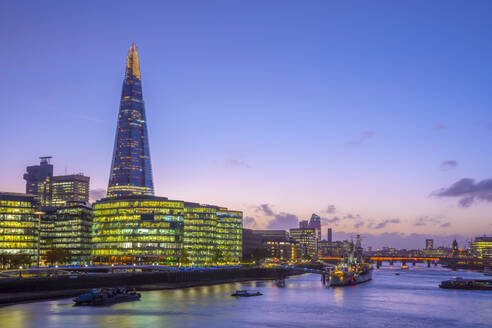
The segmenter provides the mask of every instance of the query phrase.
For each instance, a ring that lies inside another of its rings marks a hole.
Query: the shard
[[[107,197],[116,197],[134,195],[154,195],[148,135],[142,89],[137,47],[133,44],[128,52],[125,77],[123,83],[113,155]]]

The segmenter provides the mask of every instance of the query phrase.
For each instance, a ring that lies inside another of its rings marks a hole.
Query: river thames
[[[164,327],[400,327],[492,327],[492,293],[487,291],[445,290],[438,288],[438,282],[457,276],[468,278],[486,278],[482,274],[464,271],[455,272],[437,267],[428,268],[421,265],[402,271],[398,264],[392,267],[386,266],[374,271],[373,280],[365,284],[351,287],[326,288],[321,284],[319,275],[307,274],[287,279],[285,288],[279,288],[270,281],[225,284],[176,290],[155,291],[143,292],[139,302],[122,303],[104,307],[74,307],[69,299],[20,304],[0,308],[0,327],[18,328],[29,327],[44,328],[48,327],[65,328],[100,327],[135,328]],[[237,299],[229,295],[237,289],[255,289],[263,292],[263,296]]]

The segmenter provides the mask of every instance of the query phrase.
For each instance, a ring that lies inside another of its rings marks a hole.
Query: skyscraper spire
[[[125,77],[123,83],[115,142],[107,196],[112,197],[135,195],[153,195],[153,184],[149,145],[144,104],[142,93],[141,79],[137,48],[133,43],[128,52]]]
[[[125,78],[127,79],[133,77],[139,80],[141,79],[140,72],[137,47],[133,43],[129,50],[128,56],[127,57],[127,61]]]

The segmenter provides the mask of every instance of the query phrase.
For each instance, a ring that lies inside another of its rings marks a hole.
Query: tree
[[[183,249],[182,255],[181,256],[178,260],[178,263],[181,264],[189,264],[190,262],[189,255],[187,251],[185,250],[187,249]]]
[[[215,252],[214,257],[213,255],[212,262],[214,263],[218,263],[222,261],[223,259],[223,253],[220,249],[216,249]]]
[[[263,248],[256,248],[251,252],[251,256],[257,265],[259,264],[266,258],[270,255],[267,249]]]
[[[7,253],[0,253],[0,264],[3,269],[7,268],[10,265],[11,255]]]
[[[47,249],[45,256],[45,261],[50,264],[52,265],[65,263],[68,254],[67,250],[59,248],[52,248],[48,250]]]
[[[25,253],[12,254],[6,253],[1,253],[0,256],[0,262],[2,267],[5,268],[18,268],[22,266],[28,267],[31,263],[31,258],[29,254]]]

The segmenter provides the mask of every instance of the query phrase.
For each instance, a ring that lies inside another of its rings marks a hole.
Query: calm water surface
[[[386,327],[492,327],[492,292],[482,291],[443,290],[436,287],[440,281],[457,275],[466,278],[484,278],[482,274],[463,271],[454,272],[436,267],[428,268],[421,266],[411,267],[409,271],[400,271],[399,265],[374,271],[374,280],[363,285],[341,288],[324,288],[318,275],[308,274],[288,279],[285,288],[278,288],[271,282],[261,282],[235,283],[178,290],[142,292],[142,301],[117,304],[106,307],[73,307],[70,299],[22,304],[0,308],[0,328],[34,327],[39,328],[51,327],[70,328],[93,327],[141,328],[158,327]],[[265,296],[237,299],[230,296],[233,291],[244,288],[259,289]]]

